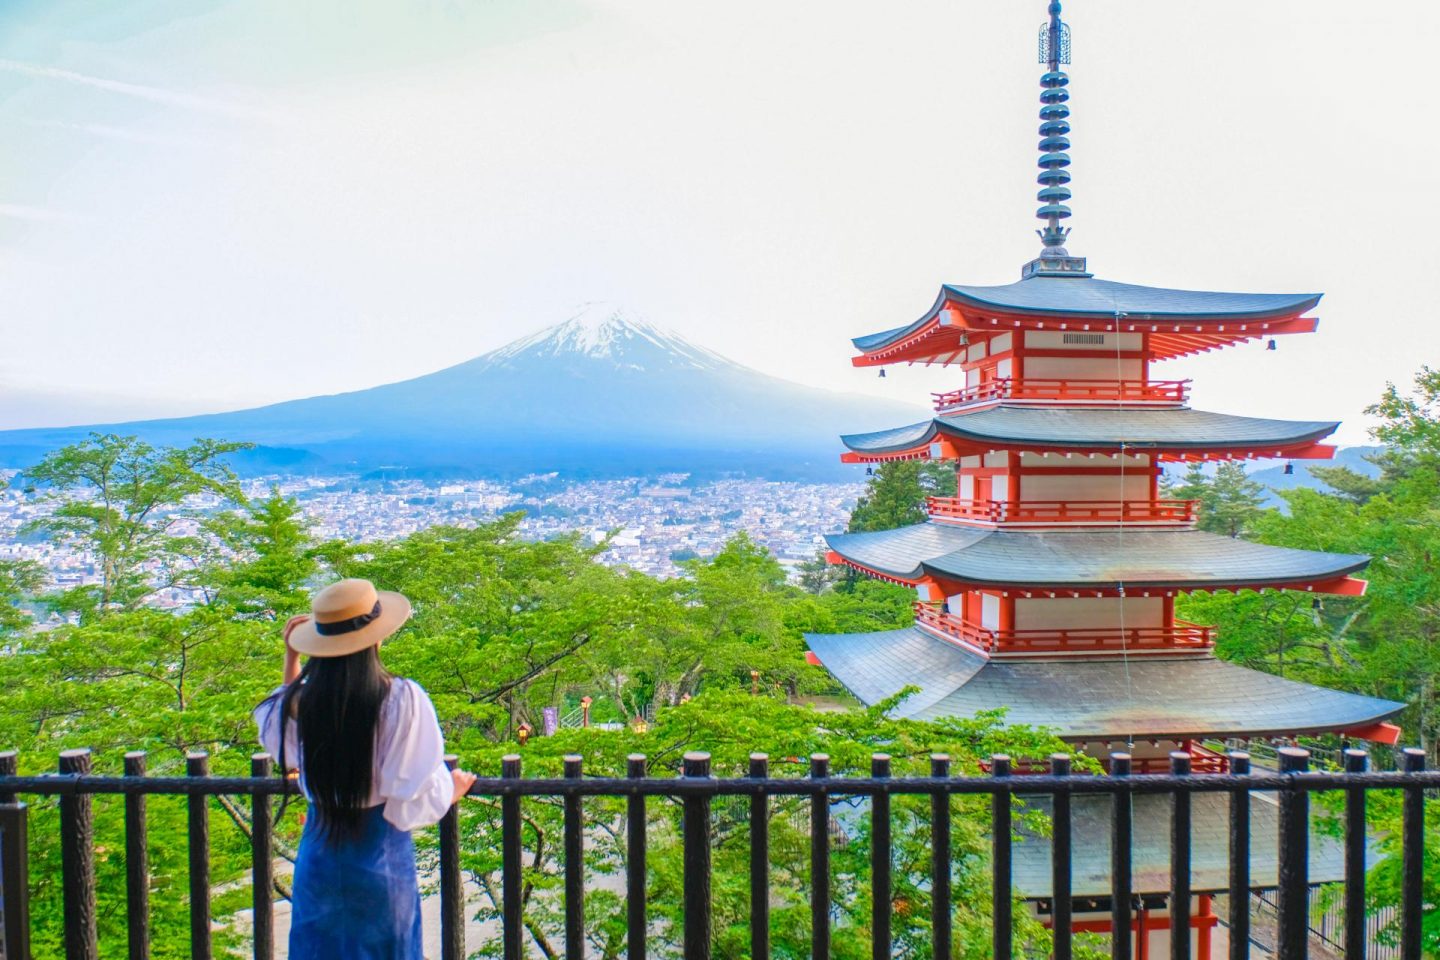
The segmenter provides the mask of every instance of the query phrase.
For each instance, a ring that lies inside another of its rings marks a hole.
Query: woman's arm
[[[282,685],[288,685],[298,679],[301,671],[300,654],[289,645],[289,636],[295,627],[309,620],[310,615],[299,615],[290,618],[284,627],[283,634],[285,645],[285,653]]]
[[[385,800],[384,818],[398,829],[408,831],[437,823],[474,782],[474,776],[462,770],[450,771],[444,762],[444,741],[433,707],[427,695],[412,681],[397,678],[392,682],[399,686],[390,693],[395,699],[384,734],[376,743],[380,751],[378,792]]]

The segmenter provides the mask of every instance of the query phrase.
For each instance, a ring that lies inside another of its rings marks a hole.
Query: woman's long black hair
[[[376,737],[381,709],[393,679],[381,664],[376,645],[342,657],[309,657],[297,681],[286,687],[278,703],[281,712],[280,767],[286,771],[284,725],[296,720],[306,787],[317,814],[315,826],[326,840],[353,839],[361,834],[362,814],[368,804],[372,787]]]

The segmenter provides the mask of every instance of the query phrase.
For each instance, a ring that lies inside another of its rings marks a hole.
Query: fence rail
[[[718,797],[749,797],[751,951],[756,960],[770,957],[769,803],[774,796],[798,796],[810,799],[811,934],[813,960],[830,956],[832,805],[834,798],[869,797],[873,958],[891,957],[892,877],[891,797],[927,794],[931,799],[931,910],[934,960],[952,958],[951,797],[964,795],[991,797],[993,956],[1012,957],[1012,799],[1050,795],[1054,805],[1051,909],[1056,960],[1071,958],[1072,797],[1085,793],[1112,796],[1110,895],[1113,958],[1130,960],[1138,904],[1132,881],[1132,801],[1139,794],[1172,796],[1169,903],[1177,926],[1188,916],[1191,891],[1190,803],[1195,793],[1216,792],[1229,796],[1231,960],[1247,958],[1251,886],[1248,857],[1234,852],[1250,850],[1250,793],[1273,790],[1278,797],[1279,885],[1274,894],[1281,960],[1303,960],[1309,939],[1309,795],[1316,790],[1345,791],[1344,951],[1347,957],[1365,960],[1365,801],[1372,789],[1401,790],[1403,802],[1399,960],[1421,960],[1423,791],[1440,787],[1440,771],[1425,771],[1423,751],[1403,750],[1399,772],[1369,773],[1365,751],[1347,750],[1343,772],[1311,772],[1305,749],[1283,748],[1278,772],[1252,772],[1247,753],[1229,753],[1230,774],[1193,774],[1189,753],[1172,753],[1169,774],[1136,775],[1128,754],[1111,754],[1108,776],[1072,774],[1069,756],[1052,756],[1048,774],[1014,777],[1009,756],[992,756],[987,777],[952,777],[949,757],[934,755],[928,777],[893,777],[890,756],[875,754],[869,777],[835,777],[824,754],[811,756],[807,778],[774,778],[765,755],[752,755],[747,777],[712,778],[709,754],[686,753],[678,778],[650,776],[645,756],[631,755],[624,778],[585,778],[580,756],[567,757],[561,779],[524,779],[519,755],[505,757],[500,778],[478,779],[469,794],[500,799],[502,830],[501,938],[505,960],[522,957],[522,808],[525,798],[560,798],[564,808],[566,958],[584,956],[584,798],[615,797],[627,799],[627,960],[646,958],[646,807],[648,798],[677,798],[683,806],[683,952],[687,960],[708,960],[711,954],[711,801]],[[26,810],[21,796],[59,797],[66,957],[84,960],[98,957],[92,798],[119,794],[126,800],[128,940],[130,958],[148,957],[145,848],[145,797],[152,795],[187,796],[192,955],[210,958],[208,796],[249,796],[253,821],[254,957],[272,957],[270,802],[275,795],[295,791],[294,781],[273,776],[270,757],[256,754],[249,777],[210,777],[205,754],[191,754],[184,777],[146,777],[143,754],[127,754],[124,777],[94,775],[88,750],[63,752],[57,775],[18,776],[15,753],[0,754],[0,891],[5,960],[29,958]],[[458,814],[453,807],[439,825],[442,959],[457,960],[466,955]],[[1190,960],[1189,936],[1172,936],[1172,960]]]

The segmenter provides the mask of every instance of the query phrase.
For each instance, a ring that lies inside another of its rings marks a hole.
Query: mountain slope
[[[775,477],[854,475],[839,466],[837,434],[900,424],[924,416],[917,408],[802,386],[754,371],[604,305],[591,304],[570,320],[461,364],[414,379],[353,392],[292,401],[230,413],[124,424],[105,428],[138,435],[154,443],[184,443],[198,436],[254,441],[263,448],[247,458],[251,469],[337,470],[400,466],[428,473],[504,474],[556,470],[577,475],[609,475],[663,470],[738,471]],[[93,427],[0,432],[0,463],[22,465]]]

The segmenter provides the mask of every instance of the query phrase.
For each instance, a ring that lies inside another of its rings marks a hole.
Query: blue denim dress
[[[383,804],[364,812],[360,837],[352,840],[335,840],[322,835],[318,827],[318,808],[311,806],[299,848],[294,875],[289,957],[296,960],[423,960],[420,905],[413,840],[409,832],[398,830],[383,818]]]

